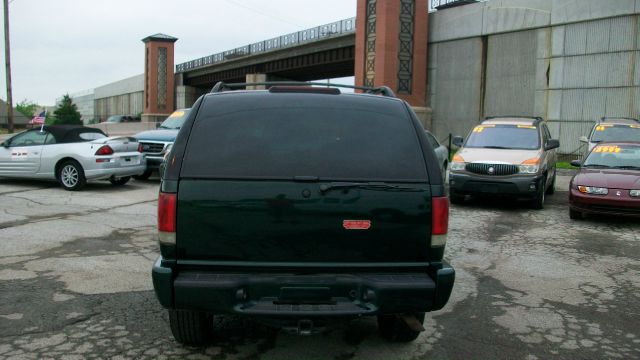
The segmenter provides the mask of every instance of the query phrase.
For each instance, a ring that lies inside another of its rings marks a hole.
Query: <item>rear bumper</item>
[[[355,317],[380,314],[425,312],[441,309],[447,302],[451,293],[455,277],[455,270],[447,264],[426,273],[323,273],[308,275],[298,275],[290,273],[271,273],[253,272],[249,273],[227,272],[183,271],[177,272],[163,265],[160,257],[154,265],[152,272],[155,292],[163,307],[174,309],[194,310],[215,313],[285,318],[336,317]]]
[[[158,171],[163,161],[164,160],[162,156],[147,156],[147,168],[146,166],[147,171]]]
[[[85,177],[89,180],[93,180],[106,179],[112,176],[119,177],[138,175],[142,174],[146,168],[146,163],[143,161],[141,164],[133,166],[121,167],[107,168],[97,169],[85,170]]]
[[[527,198],[532,198],[536,196],[538,188],[544,175],[533,175],[527,176],[523,175],[511,176],[487,176],[464,173],[456,173],[452,172],[449,174],[450,190],[451,194],[456,195],[480,195],[503,196],[509,196]]]

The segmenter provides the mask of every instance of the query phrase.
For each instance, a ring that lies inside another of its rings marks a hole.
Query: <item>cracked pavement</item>
[[[66,192],[52,183],[0,179],[0,359],[83,359],[87,358],[194,359],[459,359],[479,358],[540,359],[621,359],[640,358],[640,221],[596,216],[583,221],[569,221],[566,191],[548,197],[546,209],[538,212],[507,201],[472,201],[452,207],[446,257],[457,270],[456,284],[448,305],[442,311],[426,314],[425,331],[413,344],[391,344],[378,337],[375,319],[364,319],[336,325],[317,335],[302,337],[288,334],[240,317],[222,316],[216,319],[213,343],[207,348],[182,347],[171,338],[166,311],[159,306],[151,287],[150,269],[159,251],[154,237],[158,181],[133,181],[118,189],[107,183],[91,183],[81,192]],[[558,178],[560,191],[566,189],[568,176]]]

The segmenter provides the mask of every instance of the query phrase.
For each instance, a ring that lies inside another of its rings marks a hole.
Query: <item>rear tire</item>
[[[81,189],[86,184],[86,180],[82,166],[78,162],[74,160],[67,160],[58,166],[56,172],[56,177],[58,181],[62,186],[65,190],[72,191],[76,191]]]
[[[551,184],[546,191],[546,194],[549,195],[553,195],[555,192],[556,179],[557,173],[557,169],[554,173]]]
[[[544,208],[545,197],[546,191],[546,178],[543,178],[538,189],[537,193],[532,201],[531,206],[533,209],[540,210]]]
[[[572,209],[570,209],[569,212],[570,219],[575,220],[581,220],[584,218],[582,212]]]
[[[135,175],[132,177],[136,180],[140,180],[145,181],[143,180],[148,180],[152,174],[152,171],[148,170],[143,173],[139,175]]]
[[[126,184],[131,178],[130,176],[120,177],[116,177],[112,176],[109,180],[111,183],[112,184],[116,186],[121,186]]]
[[[420,335],[420,331],[412,330],[399,315],[391,314],[393,315],[378,315],[378,329],[381,336],[388,341],[397,342],[410,342],[415,340]],[[419,314],[414,314],[419,321],[423,324],[425,315],[424,313],[417,313]]]
[[[176,341],[182,344],[192,346],[203,346],[209,341],[213,328],[213,316],[202,312],[182,310],[169,310],[169,315],[170,327],[173,335]]]

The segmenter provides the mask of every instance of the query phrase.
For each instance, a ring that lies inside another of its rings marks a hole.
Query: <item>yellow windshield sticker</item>
[[[483,132],[485,128],[493,128],[496,126],[494,125],[478,125],[480,126],[476,126],[473,130],[474,133],[481,133]]]
[[[596,131],[605,131],[606,128],[613,127],[613,125],[609,124],[601,124],[596,127]]]
[[[617,146],[608,146],[604,145],[602,146],[597,146],[594,150],[595,153],[619,153],[621,152],[621,148]]]
[[[173,112],[170,116],[170,118],[180,117],[184,116],[184,111],[177,111]]]
[[[630,125],[631,128],[640,129],[640,125]]]
[[[535,126],[527,125],[519,125],[516,127],[520,128],[531,129],[536,129],[536,127]]]

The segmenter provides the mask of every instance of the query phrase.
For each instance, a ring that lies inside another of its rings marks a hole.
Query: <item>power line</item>
[[[234,0],[224,0],[228,3],[241,7],[245,9],[273,19],[276,20],[298,27],[302,27],[302,25],[294,23],[288,20],[267,13],[258,9],[253,8],[248,6],[241,3],[239,3]]]

